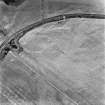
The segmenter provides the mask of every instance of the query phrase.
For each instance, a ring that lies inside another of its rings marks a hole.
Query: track
[[[0,48],[0,60],[4,60],[5,56],[9,53],[8,52],[14,49],[17,49],[14,51],[18,51],[22,48],[21,47],[19,43],[20,38],[22,38],[25,34],[33,29],[41,26],[48,23],[53,22],[61,21],[66,19],[75,18],[83,18],[98,19],[105,19],[105,15],[95,14],[81,14],[83,13],[79,14],[80,13],[76,14],[65,14],[56,16],[49,18],[47,18],[43,20],[37,22],[27,26],[24,28],[20,30],[8,37],[8,35],[5,40],[1,45]],[[36,72],[40,75],[38,76],[41,76],[42,80],[43,79],[50,85],[58,91],[63,95],[69,99],[69,101],[70,101],[76,105],[78,105],[78,102],[77,101],[79,101],[79,99],[77,99],[76,103],[66,92],[65,94],[62,88],[60,88],[53,83],[56,83],[49,80],[51,79],[47,78],[44,77],[47,77],[40,72],[39,71],[34,71]],[[30,59],[25,59],[23,60],[20,56],[20,59],[18,54],[17,53],[17,58],[18,58],[23,62],[31,69],[33,68],[35,70],[36,66],[35,68],[35,64],[36,62],[35,61],[33,62],[30,61]],[[85,100],[87,103],[85,104],[90,105],[94,105],[92,104],[89,102],[88,102]],[[32,66],[34,67],[31,67]]]
[[[48,23],[60,21],[72,18],[83,18],[98,19],[105,19],[105,15],[103,14],[86,14],[80,13],[76,13],[74,14],[68,14],[58,15],[53,17],[47,18],[44,19],[34,23],[23,28],[18,31],[10,36],[9,37],[7,36],[4,42],[1,44],[0,49],[0,60],[3,60],[10,50],[15,49],[19,52],[22,51],[22,46],[21,48],[19,42],[20,38],[21,38],[28,32],[35,28],[36,28]]]

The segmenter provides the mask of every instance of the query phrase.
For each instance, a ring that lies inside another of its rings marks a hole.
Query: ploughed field
[[[18,103],[22,101],[30,104],[33,103],[39,105],[96,105],[103,105],[104,97],[104,40],[104,33],[105,27],[104,20],[92,19],[74,19],[69,19],[64,21],[51,23],[42,26],[42,27],[34,29],[26,34],[20,41],[21,44],[24,50],[20,55],[13,53],[9,53],[9,54],[1,65],[1,84],[3,88],[1,89],[1,93],[7,94],[1,97],[3,102],[16,102]]]

